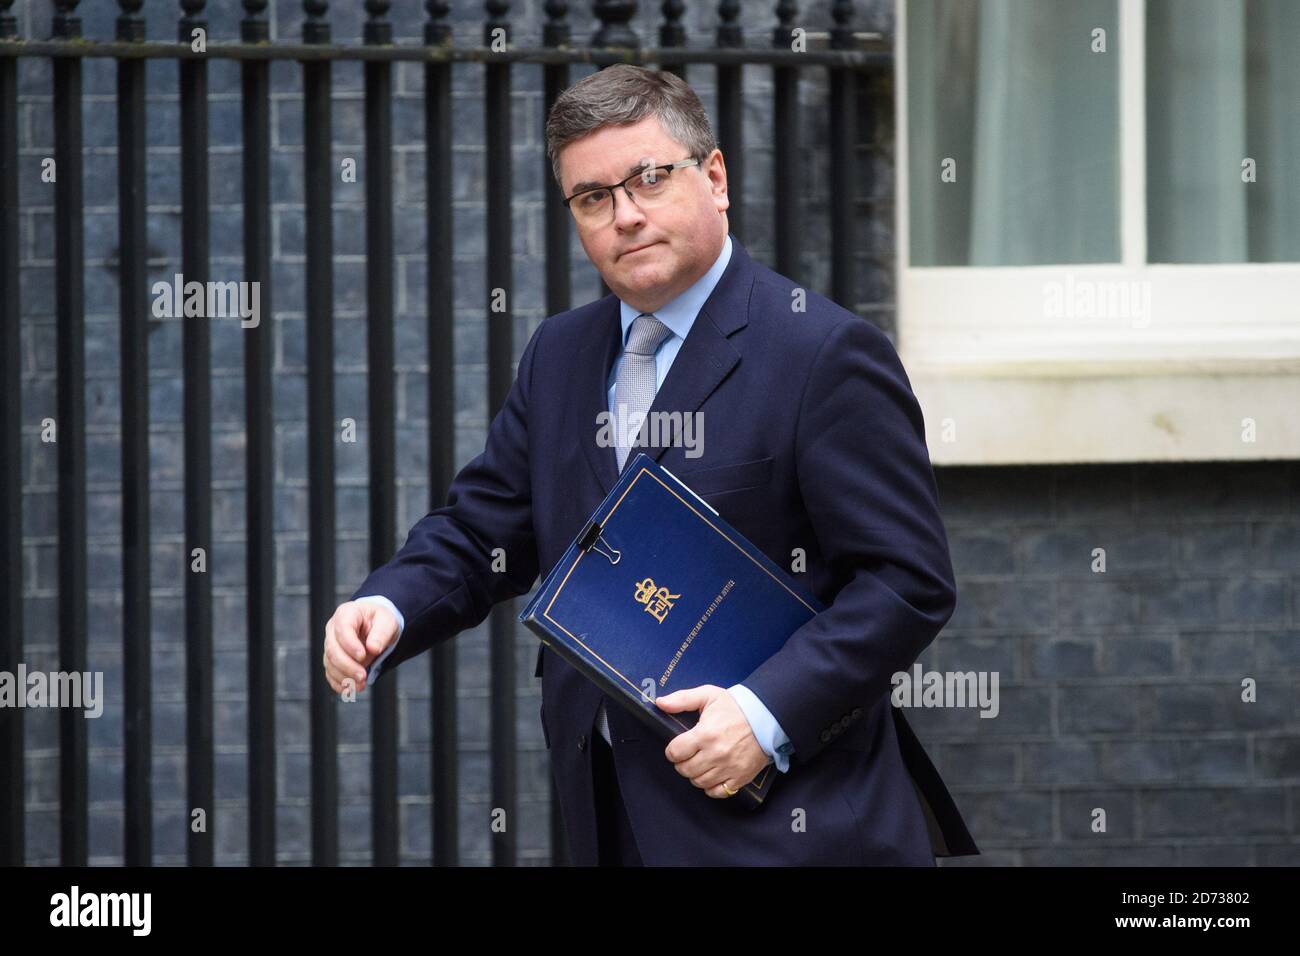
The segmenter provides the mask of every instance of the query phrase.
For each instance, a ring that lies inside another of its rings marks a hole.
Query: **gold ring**
[[[728,796],[733,796],[739,792],[738,790],[731,790],[725,782],[721,785]]]

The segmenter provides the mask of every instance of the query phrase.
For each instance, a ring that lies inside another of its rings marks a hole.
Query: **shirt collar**
[[[713,266],[693,284],[676,297],[652,313],[678,337],[685,338],[704,303],[712,292],[727,267],[732,251],[732,240],[728,232],[721,251]],[[622,344],[626,344],[631,325],[641,312],[620,299],[620,314],[622,330]]]

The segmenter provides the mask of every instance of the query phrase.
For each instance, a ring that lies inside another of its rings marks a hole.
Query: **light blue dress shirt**
[[[707,272],[689,288],[653,313],[673,333],[664,339],[655,352],[656,390],[661,387],[678,352],[704,303],[721,277],[731,257],[732,241],[728,233],[719,257]],[[726,688],[745,715],[760,746],[782,772],[788,771],[789,755],[794,751],[788,737],[769,710],[752,691],[739,683]],[[642,312],[620,300],[620,315],[622,330],[622,343],[608,379],[608,403],[611,419],[614,414],[616,382],[631,325]],[[404,625],[403,616],[389,599],[376,595],[356,599],[379,603],[393,612],[399,623],[399,639]],[[370,669],[368,682],[373,681],[376,670],[396,645],[396,639],[376,660]]]

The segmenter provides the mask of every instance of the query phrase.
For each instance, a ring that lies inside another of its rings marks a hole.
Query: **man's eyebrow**
[[[581,191],[609,185],[610,184],[591,181],[584,181],[574,185],[571,195]],[[651,164],[634,163],[626,171],[624,178],[636,174],[646,168],[650,168]]]

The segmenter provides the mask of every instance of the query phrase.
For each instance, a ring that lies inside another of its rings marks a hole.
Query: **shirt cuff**
[[[752,731],[761,748],[772,758],[778,770],[782,772],[788,772],[789,764],[789,756],[793,751],[793,747],[784,731],[766,706],[760,701],[756,695],[742,684],[736,684],[726,688],[746,716]]]
[[[379,595],[368,595],[355,598],[356,603],[367,602],[374,603],[386,608],[392,612],[398,623],[398,631],[397,636],[384,651],[377,656],[367,673],[367,686],[372,685],[383,662],[394,650],[404,630],[404,617],[400,610],[387,598]]]

